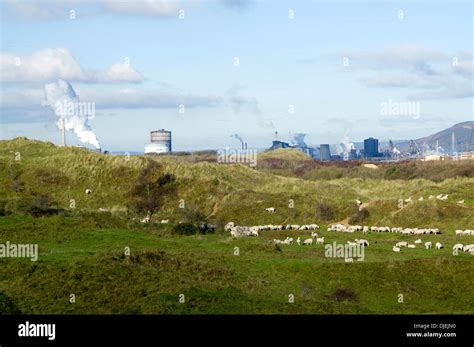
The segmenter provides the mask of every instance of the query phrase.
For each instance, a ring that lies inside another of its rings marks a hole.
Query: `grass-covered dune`
[[[0,242],[39,244],[39,258],[36,263],[26,259],[0,258],[0,312],[47,313],[355,313],[474,313],[471,278],[474,271],[474,257],[464,252],[454,256],[451,248],[454,243],[474,243],[474,236],[454,236],[454,229],[474,229],[474,177],[450,174],[446,180],[362,178],[306,178],[295,175],[280,175],[263,168],[253,169],[243,165],[190,160],[182,156],[132,157],[104,155],[79,148],[60,148],[48,143],[19,138],[0,143]],[[213,234],[180,236],[172,230],[185,215],[187,209],[199,210],[211,223],[220,224],[230,221],[242,224],[318,223],[327,244],[362,237],[371,241],[363,262],[345,263],[342,259],[325,258],[323,245],[274,247],[272,238],[309,237],[308,231],[282,231],[262,232],[260,237],[234,240],[220,228]],[[133,214],[126,209],[127,193],[149,160],[155,160],[163,164],[165,171],[176,175],[178,192],[156,216],[155,220],[170,219],[170,224],[144,224],[133,222]],[[401,240],[413,241],[419,237],[394,234],[343,234],[324,231],[328,224],[349,219],[355,213],[354,199],[362,200],[368,212],[360,224],[412,227],[439,227],[444,234],[422,236],[423,241],[443,242],[443,250],[403,249],[401,253],[391,252],[392,245]],[[24,208],[26,199],[46,195],[54,202],[57,211],[54,215],[34,218]],[[428,195],[449,194],[448,201],[428,200]],[[414,201],[399,207],[398,200],[410,198]],[[292,153],[285,152],[282,160],[292,161]],[[76,294],[76,304],[69,303],[70,294]],[[276,213],[267,213],[265,207],[276,207]],[[287,302],[290,294],[295,296],[294,304]],[[130,247],[130,256],[124,256],[125,247]],[[179,303],[179,294],[184,294],[185,302]],[[266,153],[262,160],[275,159]],[[181,201],[185,203],[186,209],[178,208]],[[85,189],[91,189],[93,194],[85,195]]]

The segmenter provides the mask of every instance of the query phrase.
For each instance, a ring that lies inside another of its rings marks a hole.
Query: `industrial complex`
[[[350,143],[346,135],[342,143],[336,144],[321,144],[317,146],[308,146],[304,140],[306,134],[297,133],[289,143],[278,138],[278,132],[275,132],[275,137],[270,147],[258,151],[269,151],[280,149],[292,148],[301,151],[315,160],[328,161],[356,160],[377,161],[420,160],[439,160],[452,159],[457,160],[474,159],[474,153],[471,149],[472,133],[464,133],[465,141],[456,141],[454,127],[461,126],[466,129],[466,123],[460,123],[452,128],[439,132],[431,137],[415,140],[398,141],[395,145],[392,140],[380,143],[378,138],[370,137],[359,143]],[[144,154],[168,154],[172,152],[172,134],[170,130],[161,129],[150,132],[150,142],[145,146]],[[241,150],[247,150],[247,144],[240,135],[234,134],[230,136],[240,141]],[[440,140],[444,147],[440,146]]]

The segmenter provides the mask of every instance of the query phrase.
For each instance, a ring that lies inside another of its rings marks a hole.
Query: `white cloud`
[[[472,85],[466,82],[465,78],[472,79],[473,73],[473,62],[464,52],[457,58],[456,64],[452,64],[453,57],[436,49],[420,45],[406,45],[398,47],[387,48],[376,51],[346,53],[342,55],[348,57],[351,64],[358,70],[364,69],[372,71],[368,77],[359,78],[365,85],[371,88],[404,88],[408,90],[419,89],[415,94],[411,90],[406,97],[410,99],[431,99],[464,98],[473,96]]]
[[[25,20],[69,20],[71,10],[76,11],[76,16],[81,17],[93,15],[113,14],[157,17],[178,16],[178,10],[184,6],[183,1],[175,0],[97,0],[93,1],[89,0],[4,0],[0,5],[2,19],[19,18]]]
[[[373,51],[363,52],[346,52],[341,55],[344,57],[348,57],[350,61],[357,65],[360,65],[367,68],[376,69],[401,68],[409,68],[426,67],[428,61],[430,62],[439,61],[447,58],[447,55],[436,49],[421,45],[415,44],[413,45],[406,45],[395,47],[391,47]]]
[[[179,1],[165,0],[143,0],[127,1],[107,0],[103,0],[103,7],[106,12],[131,15],[154,16],[166,16],[177,15],[180,8],[179,5]]]
[[[83,68],[75,59],[67,49],[63,48],[49,48],[35,52],[28,56],[17,56],[5,53],[0,54],[0,81],[5,82],[44,82],[62,79],[72,82],[109,83],[124,82],[132,82],[136,83],[144,80],[143,76],[132,66],[126,62],[114,64],[104,71],[94,71]]]
[[[94,89],[89,86],[75,86],[76,93],[82,102],[93,102],[97,110],[118,109],[145,109],[149,108],[174,109],[177,113],[180,104],[183,104],[188,109],[199,107],[215,107],[223,105],[223,98],[216,96],[195,95],[161,90],[146,90],[135,88],[126,88],[111,90]],[[1,92],[2,96],[0,105],[0,109],[3,115],[7,115],[7,120],[3,121],[13,122],[30,121],[37,113],[39,119],[45,115],[44,101],[45,97],[43,87],[35,88],[2,88]]]

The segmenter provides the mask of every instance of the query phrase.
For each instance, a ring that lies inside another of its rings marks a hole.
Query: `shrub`
[[[151,160],[146,167],[142,171],[129,193],[129,200],[128,205],[130,208],[138,213],[146,213],[150,218],[163,207],[167,199],[175,195],[176,195],[177,189],[176,179],[174,175],[165,173],[163,167],[159,164]]]
[[[345,301],[356,302],[358,299],[357,293],[353,290],[348,288],[337,288],[332,292],[331,297],[334,301],[340,302]]]
[[[7,201],[5,200],[0,200],[0,216],[5,216],[9,214],[9,212],[7,206]]]
[[[359,210],[349,218],[349,224],[355,224],[360,223],[368,219],[370,215],[369,211],[365,208],[363,208]]]
[[[181,235],[191,235],[199,233],[199,228],[194,225],[190,223],[181,223],[183,224],[178,224],[173,227],[173,233]]]
[[[14,192],[22,192],[24,189],[24,182],[18,179],[16,179],[12,182],[11,186],[11,190]]]
[[[22,198],[19,202],[19,208],[22,212],[30,215],[34,217],[47,216],[57,214],[60,210],[56,207],[56,203],[48,194],[42,194],[40,195],[35,195],[27,197]]]
[[[13,300],[2,292],[0,292],[0,315],[2,315],[22,314],[22,313],[18,308]]]
[[[326,221],[331,220],[335,218],[335,211],[333,207],[327,203],[325,202],[318,202],[316,205],[316,215],[321,219]]]
[[[182,213],[183,214],[182,218],[185,223],[198,225],[199,224],[203,224],[207,223],[207,216],[201,211],[197,208],[193,207],[188,207],[184,209],[183,208]]]

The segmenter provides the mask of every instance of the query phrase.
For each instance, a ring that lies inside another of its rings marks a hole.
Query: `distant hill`
[[[419,147],[424,146],[425,149],[431,149],[435,150],[437,144],[446,151],[451,151],[452,147],[452,135],[454,132],[455,147],[457,151],[465,151],[474,150],[474,121],[468,121],[466,122],[458,123],[451,127],[433,134],[416,140]]]

